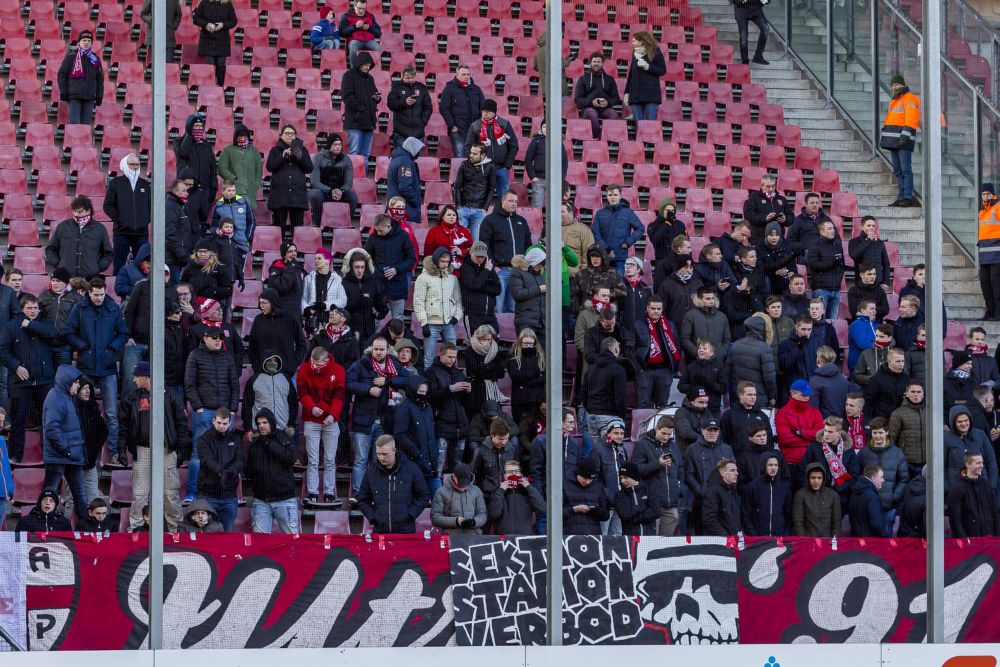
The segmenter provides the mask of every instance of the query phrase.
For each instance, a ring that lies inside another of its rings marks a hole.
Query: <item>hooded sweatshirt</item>
[[[792,519],[794,535],[806,537],[831,537],[840,535],[842,514],[839,494],[826,483],[826,474],[822,465],[817,462],[806,467],[805,486],[797,491],[792,502]],[[818,490],[813,490],[808,482],[809,475],[814,469],[824,473],[824,482]]]
[[[225,531],[218,519],[218,515],[206,499],[201,498],[194,501],[187,507],[182,524],[179,529],[185,532],[194,533],[221,533]],[[199,526],[195,521],[193,517],[194,513],[200,510],[203,510],[209,513],[209,521],[203,526]]]
[[[250,440],[246,465],[246,477],[253,483],[254,498],[266,502],[277,502],[291,499],[296,497],[298,489],[295,482],[293,466],[297,455],[295,445],[286,434],[277,427],[274,416],[266,406],[258,412],[253,422],[255,432],[257,429],[256,418],[266,419],[270,425],[271,433],[266,436],[258,434]]]
[[[151,220],[151,199],[152,195],[149,181],[142,177],[139,169],[133,170],[128,167],[128,155],[121,159],[119,165],[120,175],[112,178],[108,185],[103,204],[104,213],[114,222],[114,235],[145,235]]]

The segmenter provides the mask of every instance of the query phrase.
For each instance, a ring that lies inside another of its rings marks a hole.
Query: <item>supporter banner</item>
[[[444,537],[283,536],[279,535],[182,535],[167,542],[165,558],[164,644],[168,648],[305,648],[358,646],[535,645],[544,643],[547,553],[544,538]],[[563,542],[564,626],[566,644],[729,644],[919,642],[925,637],[925,546],[918,540],[803,539],[645,538],[569,537]],[[147,572],[146,535],[121,535],[98,541],[88,537],[15,543],[0,540],[0,613],[5,629],[27,620],[27,644],[34,650],[124,649],[141,647],[147,638]],[[995,590],[1000,540],[986,539],[946,543],[946,628],[951,642],[994,642],[1000,640],[1000,617],[987,612],[1000,606],[1000,590]]]
[[[15,532],[0,533],[0,586],[0,626],[22,648],[27,647],[26,632],[25,569],[23,566],[27,547],[25,543],[15,541]],[[7,642],[0,640],[0,651],[8,651],[12,650]]]
[[[376,536],[369,542],[363,536],[301,536],[223,534],[180,537],[165,546],[164,648],[224,648],[446,645],[454,633],[447,543],[414,536],[383,538]],[[103,540],[50,540],[28,544],[27,561],[28,636],[31,650],[69,650],[138,648],[147,640],[147,535],[115,535]]]

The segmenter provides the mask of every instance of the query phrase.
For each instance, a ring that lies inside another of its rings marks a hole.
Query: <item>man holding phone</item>
[[[776,220],[785,230],[791,225],[795,216],[792,205],[785,196],[776,191],[776,178],[771,175],[766,175],[761,178],[761,190],[750,192],[744,204],[744,217],[751,225],[751,241],[754,245],[764,240],[766,224]]]
[[[416,80],[416,67],[411,63],[403,68],[400,79],[392,84],[388,98],[388,105],[393,114],[393,125],[392,144],[395,149],[401,147],[404,140],[411,136],[424,141],[425,128],[432,114],[432,102],[426,85]]]
[[[684,463],[674,433],[674,417],[663,415],[656,420],[654,429],[646,432],[635,445],[630,463],[634,468],[640,482],[648,483],[650,492],[659,496],[659,517],[656,535],[664,536],[673,536],[678,525],[680,516],[679,508],[687,504],[681,500],[684,493]]]
[[[496,491],[492,494],[489,504],[489,517],[493,524],[496,535],[526,535],[531,533],[535,523],[533,515],[540,518],[545,516],[545,501],[537,487],[531,483],[528,477],[522,476],[520,463],[516,460],[507,460],[504,464],[503,477]]]

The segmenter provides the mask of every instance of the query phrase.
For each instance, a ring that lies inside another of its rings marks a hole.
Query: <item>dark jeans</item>
[[[214,65],[217,85],[221,87],[224,86],[226,71],[226,66],[227,56],[205,56],[207,64]]]
[[[602,130],[601,120],[606,119],[619,119],[618,111],[610,107],[607,107],[599,109],[595,107],[589,107],[581,112],[581,117],[590,121],[592,128],[592,135],[594,139],[600,139]]]
[[[45,398],[52,385],[48,384],[17,390],[11,397],[11,428],[9,456],[20,461],[24,455],[25,431],[27,420],[30,410],[34,408],[41,412]]]
[[[744,63],[748,61],[749,32],[748,27],[751,22],[757,26],[759,34],[754,57],[761,57],[765,49],[769,32],[769,25],[764,15],[763,7],[736,8],[736,20],[739,34],[740,50],[741,58]]]
[[[314,188],[308,191],[308,199],[311,209],[313,226],[321,227],[323,204],[326,202],[333,202],[330,192],[324,192],[318,189]],[[349,191],[342,195],[341,201],[347,203],[350,207],[351,216],[356,215],[358,207],[358,201],[357,197],[353,191]]]
[[[643,369],[637,374],[636,387],[639,408],[665,408],[669,401],[670,391],[673,380],[673,373],[671,369],[665,368]],[[669,350],[663,352],[669,355]]]
[[[283,236],[291,237],[294,228],[302,226],[304,221],[304,209],[290,208],[279,208],[272,211],[272,215],[273,223],[281,228]]]
[[[981,264],[979,271],[979,279],[982,293],[986,308],[985,317],[989,318],[1000,315],[1000,274],[1000,263],[996,264]]]
[[[235,498],[228,498],[224,499],[205,497],[204,499],[210,504],[217,514],[224,528],[225,532],[232,532],[235,521],[238,511],[238,500]]]
[[[95,106],[95,100],[90,100],[72,99],[68,101],[68,120],[70,124],[91,124],[93,117]]]
[[[89,500],[84,492],[84,486],[82,466],[70,465],[46,464],[43,486],[43,490],[50,489],[57,491],[60,481],[65,477],[73,497],[74,503],[74,511],[79,519],[86,518]]]
[[[140,247],[148,242],[147,234],[115,234],[113,238],[114,256],[114,273],[116,277],[122,267],[126,265],[130,252],[134,259]]]

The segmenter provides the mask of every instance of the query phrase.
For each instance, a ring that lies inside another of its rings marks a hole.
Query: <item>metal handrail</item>
[[[0,625],[0,639],[10,646],[11,651],[21,652],[26,650]]]

